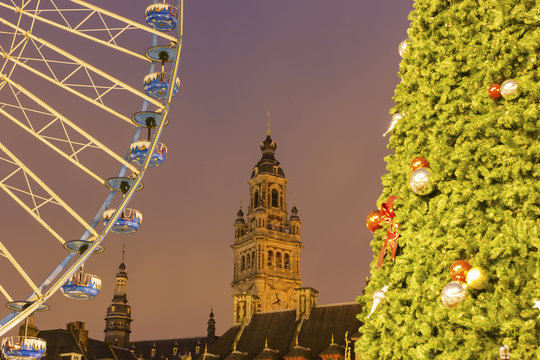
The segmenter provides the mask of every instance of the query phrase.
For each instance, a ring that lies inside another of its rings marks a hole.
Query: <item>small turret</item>
[[[296,206],[295,204],[291,210],[291,214],[289,218],[289,230],[290,234],[297,235],[299,235],[300,231],[300,227],[301,223],[300,219],[298,215],[298,210]]]
[[[235,233],[235,238],[238,238],[242,236],[246,233],[246,223],[244,219],[244,214],[242,210],[242,209],[241,205],[237,213],[237,218],[234,225]]]

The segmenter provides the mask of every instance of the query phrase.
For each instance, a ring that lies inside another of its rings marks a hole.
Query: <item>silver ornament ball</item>
[[[503,344],[503,345],[500,346],[499,351],[499,360],[506,360],[510,359],[510,354],[508,346],[507,346]]]
[[[442,291],[441,296],[441,300],[444,306],[448,308],[451,308],[459,304],[464,300],[466,296],[466,292],[464,283],[457,281],[452,281],[445,286]]]
[[[521,88],[518,82],[514,79],[510,79],[505,81],[501,84],[501,94],[505,100],[512,100],[518,98],[521,94]]]
[[[430,170],[427,168],[419,168],[414,171],[411,175],[410,180],[410,186],[414,193],[420,195],[424,195],[430,192],[429,180],[430,178]]]
[[[405,56],[407,49],[408,41],[407,39],[400,42],[400,43],[398,47],[399,55],[403,58]]]

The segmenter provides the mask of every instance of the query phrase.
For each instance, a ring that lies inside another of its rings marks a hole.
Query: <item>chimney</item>
[[[296,318],[297,320],[301,318],[305,319],[309,319],[311,311],[316,305],[317,296],[318,292],[316,289],[309,287],[303,287],[295,289],[296,293]]]
[[[31,315],[27,317],[25,323],[22,324],[19,328],[19,336],[22,336],[37,337],[39,330],[34,324],[34,314],[31,314]]]
[[[238,325],[242,323],[249,324],[252,316],[255,312],[257,304],[259,297],[255,295],[244,292],[233,295],[234,301],[234,325]]]
[[[84,350],[86,352],[88,348],[88,330],[85,329],[85,322],[80,321],[77,321],[73,322],[69,322],[67,325],[66,329],[72,333],[75,339],[81,346]]]

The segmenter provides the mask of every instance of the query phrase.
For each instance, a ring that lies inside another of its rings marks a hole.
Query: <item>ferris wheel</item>
[[[166,160],[167,147],[158,141],[168,121],[169,106],[180,85],[178,74],[183,27],[183,0],[178,0],[173,4],[160,0],[114,1],[92,0],[0,0],[0,151],[0,216],[16,229],[11,233],[4,229],[0,242],[0,273],[0,291],[7,303],[6,314],[0,322],[0,337],[34,312],[49,309],[45,303],[57,290],[74,299],[92,299],[99,291],[102,281],[95,275],[84,272],[84,264],[91,255],[103,251],[102,242],[110,231],[123,234],[137,231],[142,222],[142,211],[126,208],[135,193],[143,188],[142,180],[148,168],[158,166]],[[40,339],[24,336],[4,338],[1,350],[8,359],[39,359],[45,350],[45,343]],[[18,289],[19,283],[24,284],[23,296]],[[42,232],[37,236],[34,228],[39,228]]]

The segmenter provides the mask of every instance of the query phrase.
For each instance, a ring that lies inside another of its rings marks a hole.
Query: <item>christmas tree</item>
[[[377,203],[378,210],[368,216],[367,225],[375,233],[371,244],[374,252],[370,281],[359,300],[364,306],[358,317],[364,324],[360,329],[361,338],[356,343],[357,358],[364,360],[405,359],[540,359],[540,104],[539,64],[540,60],[540,3],[536,0],[417,0],[410,15],[411,25],[406,43],[400,44],[401,62],[399,72],[401,79],[394,96],[393,121],[389,143],[392,154],[386,158],[388,172],[382,179],[384,190]]]

